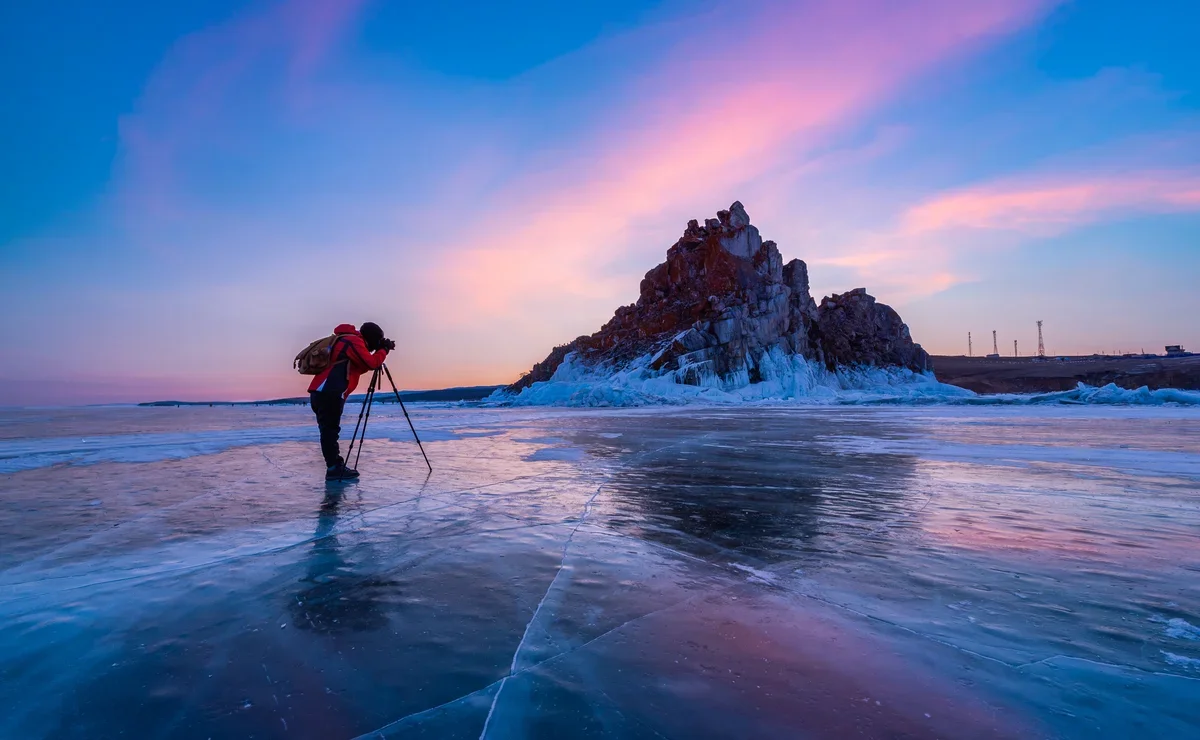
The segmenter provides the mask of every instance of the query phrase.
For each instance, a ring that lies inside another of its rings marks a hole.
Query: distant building
[[[990,353],[985,356],[988,358],[998,358],[1001,356],[997,353]]]
[[[1165,347],[1167,357],[1179,357],[1190,356],[1192,353],[1186,351],[1179,345],[1169,345]]]

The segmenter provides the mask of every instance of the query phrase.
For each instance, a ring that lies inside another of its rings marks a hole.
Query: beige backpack
[[[329,367],[333,348],[338,339],[347,335],[334,334],[314,341],[303,350],[295,356],[293,365],[301,375],[318,375]]]

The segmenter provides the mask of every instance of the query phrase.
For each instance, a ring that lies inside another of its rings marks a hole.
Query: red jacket
[[[333,331],[339,336],[332,349],[330,366],[315,377],[308,388],[309,392],[338,392],[344,400],[356,389],[361,375],[369,371],[373,371],[383,365],[387,355],[387,350],[379,349],[373,353],[368,350],[364,340],[353,324],[340,324]]]

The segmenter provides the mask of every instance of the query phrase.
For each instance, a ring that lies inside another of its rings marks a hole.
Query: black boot
[[[358,478],[359,474],[357,470],[345,467],[344,463],[336,465],[328,466],[325,478],[326,481],[351,480]]]

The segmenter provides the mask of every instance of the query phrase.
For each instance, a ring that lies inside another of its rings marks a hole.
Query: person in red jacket
[[[322,453],[327,467],[326,480],[339,480],[357,478],[360,474],[355,470],[346,467],[339,448],[340,421],[346,400],[356,388],[362,374],[382,367],[389,350],[395,350],[395,343],[385,337],[381,328],[376,323],[366,322],[358,331],[352,324],[341,324],[333,331],[337,338],[330,352],[330,365],[313,379],[309,387],[310,402],[318,422]]]

